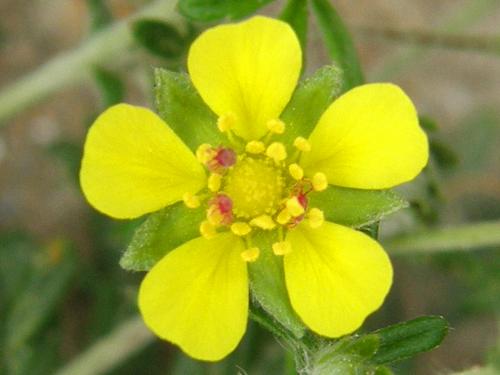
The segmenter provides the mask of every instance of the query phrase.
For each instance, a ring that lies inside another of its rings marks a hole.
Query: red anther
[[[230,198],[228,196],[220,194],[216,198],[218,207],[221,213],[226,214],[231,213],[232,211],[232,202]]]
[[[213,150],[216,152],[214,157],[206,163],[208,169],[213,172],[218,172],[220,173],[222,169],[228,168],[235,164],[236,160],[236,155],[233,150],[228,148],[219,147]]]
[[[220,225],[229,225],[233,220],[232,207],[232,203],[231,199],[227,196],[220,193],[210,200],[209,203],[208,215],[211,216],[217,217]]]
[[[306,193],[300,192],[297,196],[298,201],[306,211],[308,204],[308,199]]]

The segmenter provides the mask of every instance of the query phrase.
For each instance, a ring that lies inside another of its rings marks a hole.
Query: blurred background
[[[0,374],[54,374],[91,347],[109,345],[105,357],[93,357],[97,367],[90,372],[80,372],[76,366],[58,374],[102,373],[119,374],[262,374],[283,373],[290,361],[276,341],[252,322],[243,344],[227,361],[209,366],[191,361],[172,346],[152,338],[136,320],[135,292],[143,275],[127,273],[117,263],[139,221],[116,222],[98,214],[85,203],[79,188],[77,176],[85,132],[97,114],[109,105],[121,101],[154,107],[152,67],[183,69],[188,39],[210,24],[202,23],[188,24],[174,9],[175,1],[108,0],[0,0],[0,126]],[[417,231],[500,219],[500,0],[331,0],[352,34],[368,82],[390,81],[402,86],[416,104],[433,144],[433,161],[421,177],[401,190],[412,206],[395,214],[381,224],[381,241],[390,245],[393,236]],[[394,254],[395,282],[386,305],[367,321],[367,330],[426,314],[444,315],[453,327],[440,348],[395,367],[398,374],[449,374],[479,366],[490,368],[500,361],[500,341],[498,337],[498,316],[500,305],[500,268],[499,245],[433,252],[415,252]],[[156,35],[163,43],[152,43],[135,26],[136,36],[131,36],[129,23],[117,27],[115,22],[133,17],[157,3],[164,4],[144,17],[166,19],[171,30],[161,29]],[[311,18],[306,75],[331,62],[314,22]],[[97,59],[87,59],[86,48],[104,33],[114,35],[99,47]],[[280,0],[259,10],[260,14],[278,15],[284,4]],[[47,69],[44,80],[37,76],[18,85],[32,71]],[[46,87],[32,97],[28,93],[34,88]],[[54,59],[60,61],[47,68],[46,63]]]

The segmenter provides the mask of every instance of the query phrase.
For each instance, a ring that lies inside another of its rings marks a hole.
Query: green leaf
[[[267,233],[261,233],[253,238],[254,244],[260,248],[261,252],[258,261],[249,264],[250,285],[253,296],[261,307],[268,313],[278,322],[298,338],[304,336],[305,328],[299,318],[294,311],[290,303],[285,283],[282,258],[274,255],[272,251],[272,243],[278,240]]]
[[[336,66],[326,66],[319,69],[311,76],[303,81],[299,84],[287,106],[282,113],[281,118],[286,124],[287,128],[284,134],[276,138],[288,144],[292,143],[296,137],[301,136],[307,138],[314,128],[323,113],[337,96],[340,92],[341,86],[341,72]]]
[[[385,216],[395,212],[400,209],[408,206],[408,203],[400,196],[392,190],[368,190],[329,186],[325,191],[318,193],[310,193],[310,206],[319,208],[323,210],[326,220],[339,224],[355,227],[363,226],[377,222]]]
[[[152,19],[141,19],[136,21],[132,25],[132,33],[136,41],[147,50],[154,55],[165,58],[172,58],[180,56],[181,54],[185,52],[187,45],[187,40],[179,33],[175,27],[163,21]]]
[[[401,323],[375,331],[374,334],[378,335],[380,339],[380,346],[372,361],[378,364],[385,364],[401,360],[412,357],[422,352],[428,351],[436,347],[442,342],[448,331],[448,323],[444,318],[437,316],[425,316]]]
[[[206,105],[192,84],[187,74],[174,72],[157,68],[155,71],[155,86],[156,106],[159,114],[184,142],[194,151],[201,143],[209,143],[213,145],[222,144],[223,138],[216,125],[217,117]]]
[[[301,45],[303,53],[302,52],[303,60],[303,68],[304,70],[307,44],[308,16],[307,0],[288,0],[287,4],[280,15],[280,19],[290,24],[296,33]]]
[[[109,9],[103,0],[88,0],[86,1],[89,12],[90,20],[90,27],[91,33],[98,31],[109,25],[113,20],[112,15]]]
[[[100,67],[95,67],[93,70],[94,77],[101,94],[104,109],[105,108],[117,104],[123,101],[125,94],[125,90],[124,85],[122,81],[119,76],[115,73]]]
[[[317,19],[319,28],[321,32],[330,56],[340,67],[343,71],[344,75],[344,83],[343,92],[351,88],[364,83],[364,79],[358,56],[351,37],[341,18],[334,9],[329,0],[312,0],[312,9]]]
[[[120,260],[121,267],[127,270],[134,271],[147,271],[171,250],[192,239],[199,236],[199,225],[205,217],[205,212],[202,208],[196,209],[189,209],[181,201],[173,205],[159,211],[151,214],[146,220],[135,232],[131,242]]]
[[[217,21],[227,17],[232,20],[240,19],[255,12],[255,11],[273,0],[190,0],[180,0],[178,6],[180,13],[191,20],[200,21]]]

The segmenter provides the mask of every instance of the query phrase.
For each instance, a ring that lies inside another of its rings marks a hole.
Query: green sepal
[[[322,34],[328,52],[333,61],[339,65],[343,72],[344,76],[344,84],[343,91],[346,91],[354,87],[364,83],[364,79],[357,53],[350,34],[339,15],[331,4],[329,0],[312,0],[312,8],[318,22],[319,29]]]
[[[320,68],[311,76],[299,83],[299,84],[288,104],[282,113],[281,118],[286,124],[286,130],[283,135],[275,138],[280,141],[284,142],[287,144],[292,144],[294,139],[299,136],[307,138],[314,128],[319,120],[321,116],[340,92],[342,83],[342,76],[340,70],[336,67],[332,65]]]
[[[165,69],[157,68],[155,71],[155,87],[156,107],[160,116],[174,131],[183,141],[190,148],[195,151],[197,147],[203,143],[209,143],[215,146],[223,142],[222,134],[218,130],[216,125],[217,119],[216,115],[212,112],[204,102],[192,84],[187,74],[174,72]]]
[[[155,19],[140,19],[132,23],[132,34],[137,43],[154,55],[165,58],[174,58],[179,56],[184,53],[187,47],[187,40],[178,31],[175,27],[163,21]]]
[[[302,57],[303,62],[302,65],[303,70],[305,66],[305,60],[307,45],[308,19],[308,13],[307,0],[289,0],[287,3],[279,18],[286,22],[292,27],[296,34],[298,38],[303,52]]]
[[[384,217],[402,208],[408,207],[408,202],[398,194],[392,190],[367,190],[330,186],[324,191],[318,193],[314,192],[309,195],[310,200],[309,203],[311,207],[317,207],[323,210],[326,220],[336,223],[352,227],[359,227],[374,223],[380,220]]]
[[[257,261],[249,264],[249,271],[250,285],[252,296],[265,311],[297,338],[301,338],[304,334],[306,328],[291,306],[285,283],[283,264],[282,257],[275,256],[272,250],[272,244],[278,240],[271,233],[265,232],[261,232],[252,239],[255,246],[259,247],[261,253]]]
[[[189,0],[180,0],[178,4],[178,8],[181,14],[187,18],[196,21],[217,21],[226,18],[233,20],[240,19],[255,12],[255,11],[273,0]]]
[[[136,230],[130,243],[120,260],[120,266],[126,270],[135,271],[146,271],[153,267],[157,262],[173,249],[194,238],[199,236],[199,225],[205,216],[205,211],[203,208],[193,209],[188,208],[181,202],[151,214]]]
[[[422,352],[428,351],[437,347],[444,339],[448,331],[448,323],[443,317],[437,316],[425,316],[380,329],[372,333],[379,336],[380,340],[380,346],[377,352],[371,360],[377,364],[385,364],[398,361],[412,357]]]

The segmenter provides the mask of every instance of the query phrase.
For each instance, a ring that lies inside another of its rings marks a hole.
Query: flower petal
[[[198,238],[190,241],[172,251],[153,267],[142,282],[139,294],[139,308],[148,327],[159,336],[178,345],[188,354],[197,359],[214,361],[222,358],[235,349],[246,329],[248,310],[248,284],[247,267],[239,253],[245,249],[242,240],[229,233],[218,235],[212,239]]]
[[[325,222],[320,228],[312,229],[306,223],[289,232],[287,238],[292,243],[292,251],[284,257],[285,278],[292,306],[307,326],[319,334],[330,337],[337,337],[350,333],[359,328],[367,316],[380,307],[391,286],[392,280],[392,268],[389,258],[378,243],[363,233],[333,223]]]
[[[412,102],[400,88],[391,84],[378,83],[360,86],[349,91],[336,100],[324,113],[310,137],[311,151],[302,157],[301,164],[309,176],[319,171],[325,173],[330,184],[340,186],[367,189],[385,189],[409,181],[419,174],[428,161],[428,144],[426,135],[419,126],[417,114]]]
[[[82,189],[89,203],[101,212],[116,218],[133,218],[157,210],[182,199],[182,195],[186,192],[197,193],[206,183],[205,171],[191,152],[165,123],[150,110],[125,104],[118,104],[108,109],[100,115],[89,130],[85,144],[80,176]]]
[[[208,106],[218,115],[234,114],[237,118],[233,129],[238,135],[248,140],[259,138],[265,134],[267,121],[278,118],[290,98],[297,83],[301,68],[301,51],[299,42],[293,30],[287,23],[267,17],[258,16],[241,23],[220,25],[206,31],[194,41],[190,49],[188,59],[188,68],[193,83]]]

